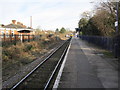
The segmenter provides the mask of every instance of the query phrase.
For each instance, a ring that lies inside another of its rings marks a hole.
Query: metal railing
[[[113,52],[114,56],[116,57],[120,57],[120,36],[115,37],[111,37],[97,36],[93,36],[81,35],[80,37],[81,39],[89,42],[90,43],[94,44],[103,48],[104,49],[106,49],[112,52]],[[116,44],[117,41],[117,46]]]

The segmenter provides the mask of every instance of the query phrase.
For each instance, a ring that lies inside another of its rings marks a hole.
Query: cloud
[[[0,16],[2,24],[8,24],[13,19],[17,19],[15,20],[23,22],[25,25],[29,26],[30,24],[30,16],[34,17],[33,18],[33,27],[36,28],[37,26],[41,26],[41,28],[46,29],[54,29],[62,27],[74,29],[76,26],[77,28],[77,24],[80,17],[80,15],[83,11],[90,10],[92,7],[89,2],[91,1],[89,0],[56,0],[25,0],[27,1],[21,0],[16,0],[18,1],[13,0],[9,0],[9,2],[6,2],[6,0],[3,1],[5,2],[0,3],[0,8],[2,8],[2,15]]]
[[[28,2],[26,3],[30,2],[28,3],[35,2],[50,2],[54,3],[59,2],[78,2],[76,3],[81,2],[87,2],[92,0],[1,0],[1,2]]]

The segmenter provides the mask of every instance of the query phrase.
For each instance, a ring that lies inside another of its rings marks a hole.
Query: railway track
[[[45,90],[49,88],[52,88],[58,72],[60,68],[64,57],[68,48],[71,38],[69,39],[65,42],[53,52],[44,60],[39,64],[30,72],[22,79],[15,85],[9,90],[19,90],[34,89],[43,89]]]

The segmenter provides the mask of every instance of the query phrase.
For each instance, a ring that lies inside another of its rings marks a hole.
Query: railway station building
[[[17,38],[15,39],[20,39],[22,42],[23,36],[24,36],[24,38],[28,38],[29,37],[25,37],[24,35],[34,35],[34,33],[33,28],[25,26],[26,25],[22,25],[24,24],[20,22],[16,22],[16,20],[12,20],[12,23],[11,23],[7,25],[3,25],[3,23],[0,27],[0,33],[1,39],[4,39],[6,41],[10,39],[10,38],[14,39],[15,36]]]

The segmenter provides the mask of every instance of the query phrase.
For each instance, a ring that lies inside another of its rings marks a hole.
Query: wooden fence
[[[14,35],[16,34],[12,35],[7,35],[3,34],[5,35],[0,35],[0,39],[1,37],[0,42],[2,42],[2,44],[7,43],[12,43],[16,44],[18,42],[23,42],[28,41],[29,42],[34,40],[34,35]]]

